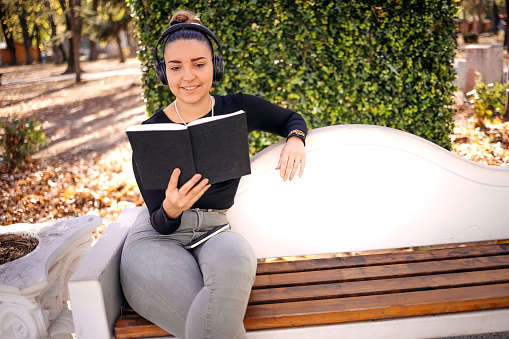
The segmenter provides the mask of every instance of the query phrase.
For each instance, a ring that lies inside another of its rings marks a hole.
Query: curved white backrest
[[[252,174],[242,179],[232,209],[227,213],[233,230],[245,236],[253,246],[258,258],[330,253],[489,240],[509,238],[509,168],[481,165],[462,158],[424,139],[408,133],[384,127],[368,125],[344,125],[311,129],[307,139],[307,162],[304,176],[284,183],[275,169],[284,142],[277,143],[252,157]]]

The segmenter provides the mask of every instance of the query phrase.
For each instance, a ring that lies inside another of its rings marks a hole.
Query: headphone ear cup
[[[213,59],[213,67],[214,71],[213,76],[213,81],[220,81],[222,78],[224,74],[224,62],[222,56],[214,56]]]
[[[165,61],[163,60],[159,61],[156,61],[155,68],[156,73],[157,77],[161,83],[165,86],[169,85],[168,84],[167,78],[166,75],[166,70]]]

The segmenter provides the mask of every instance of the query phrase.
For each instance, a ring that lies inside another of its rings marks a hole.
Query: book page
[[[190,126],[188,130],[191,136],[191,141],[196,172],[202,174],[204,178],[207,178],[211,184],[241,177],[250,173],[250,166],[248,136],[246,116],[243,111],[232,115],[224,115],[229,118],[210,120],[207,123]]]
[[[162,131],[181,130],[185,130],[187,127],[184,125],[179,124],[175,123],[157,123],[155,124],[147,124],[131,126],[126,129],[126,132],[152,131]]]
[[[191,126],[207,123],[213,121],[214,121],[227,118],[240,114],[245,113],[245,111],[241,110],[238,111],[233,113],[209,117],[201,118],[197,120],[191,122],[186,125]]]

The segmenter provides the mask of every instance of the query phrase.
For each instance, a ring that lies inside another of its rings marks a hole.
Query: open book
[[[173,123],[147,124],[129,127],[126,132],[133,150],[133,156],[141,181],[141,186],[145,189],[166,189],[172,173],[175,168],[180,168],[181,172],[178,185],[179,188],[196,173],[202,174],[202,178],[208,178],[210,184],[216,183],[250,174],[250,165],[246,116],[245,111],[238,111],[234,113],[199,119],[187,124],[187,126]]]

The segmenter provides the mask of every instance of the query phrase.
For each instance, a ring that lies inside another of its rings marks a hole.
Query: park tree
[[[32,64],[32,55],[31,50],[32,44],[30,36],[28,29],[27,16],[27,12],[24,5],[19,1],[18,0],[19,9],[18,14],[20,25],[22,30],[24,47],[25,49],[26,63],[27,65]]]
[[[71,33],[70,41],[69,56],[67,59],[68,65],[67,70],[63,73],[76,73],[76,82],[81,82],[81,70],[79,62],[79,47],[81,39],[81,33],[82,21],[80,16],[81,14],[81,0],[58,0],[61,8],[65,16],[65,20],[67,31]]]
[[[483,20],[484,4],[484,0],[477,0],[476,8],[477,10],[477,18],[478,22],[477,29],[477,33],[479,33],[479,34],[483,32]]]
[[[17,15],[19,20],[19,24],[21,29],[26,58],[26,64],[32,64],[33,60],[32,53],[32,49],[34,45],[34,41],[35,39],[35,44],[38,54],[38,61],[42,61],[41,44],[41,33],[40,26],[43,20],[43,7],[39,0],[16,0],[11,2],[14,6]]]
[[[507,47],[507,51],[509,52],[509,21],[508,23],[509,17],[509,0],[505,0],[506,16],[505,34],[504,45],[505,46]]]
[[[23,41],[28,64],[32,63],[30,50],[35,46],[37,49],[37,59],[42,61],[42,47],[50,45],[57,46],[63,52],[62,41],[63,37],[57,39],[57,25],[62,21],[58,17],[54,7],[59,7],[57,0],[47,0],[43,2],[36,0],[7,0],[0,2],[2,31],[6,40],[11,57],[11,63],[16,63],[15,48],[15,42]]]
[[[10,15],[9,11],[10,9],[5,2],[1,1],[0,4],[0,22],[3,33],[6,41],[7,47],[9,51],[10,57],[10,64],[13,65],[17,64],[17,60],[15,48],[15,44],[12,27],[11,20],[9,20]]]
[[[62,42],[63,38],[59,36],[57,31],[58,17],[58,10],[56,4],[51,4],[55,2],[53,1],[44,0],[44,4],[47,15],[48,24],[50,31],[50,42],[52,47],[53,55],[53,60],[55,64],[59,64],[67,61],[67,55],[64,47]]]
[[[499,15],[499,11],[498,6],[496,1],[492,0],[491,2],[490,0],[491,14],[491,28],[490,30],[495,33],[498,32],[499,21],[500,21]]]
[[[9,36],[9,49],[12,57],[15,50],[14,41],[19,40],[15,38],[18,33],[21,28],[21,36],[25,50],[26,64],[31,64],[33,60],[31,50],[33,37],[32,33],[33,27],[33,22],[38,13],[38,3],[34,0],[20,1],[22,0],[8,0],[2,2],[2,25],[5,37]],[[16,58],[11,58],[15,63],[17,62]]]
[[[74,69],[76,76],[76,82],[81,82],[81,72],[79,60],[80,53],[79,53],[81,38],[81,27],[82,27],[80,14],[81,4],[81,0],[69,0],[69,15],[71,23],[72,37],[73,40],[70,49],[73,50]]]
[[[97,43],[95,40],[91,39],[90,44],[90,56],[89,60],[94,61],[95,59],[96,61],[98,56],[97,53]],[[99,4],[99,0],[92,0],[92,13],[96,16],[98,15],[97,10],[98,12]]]
[[[122,50],[120,33],[123,31],[127,33],[129,29],[129,25],[132,19],[130,9],[126,4],[124,0],[93,0],[99,2],[99,6],[97,8],[97,15],[92,18],[91,23],[92,28],[91,33],[92,39],[97,41],[106,42],[115,41],[119,50],[119,56],[120,62],[125,62],[125,57]]]

